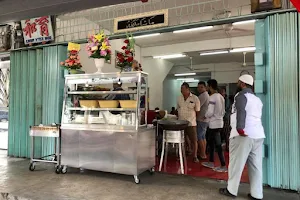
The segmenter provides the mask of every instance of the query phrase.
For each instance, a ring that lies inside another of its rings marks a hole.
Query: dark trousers
[[[222,148],[221,135],[220,133],[222,129],[208,129],[207,135],[208,139],[209,153],[209,160],[210,162],[214,162],[214,161],[215,147],[216,149],[222,166],[226,166],[224,156]]]

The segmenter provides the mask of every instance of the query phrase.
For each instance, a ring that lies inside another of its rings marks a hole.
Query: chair
[[[161,156],[160,161],[159,170],[160,172],[162,167],[163,161],[166,169],[167,156],[168,152],[169,144],[172,144],[176,146],[176,149],[178,145],[179,152],[180,164],[181,170],[181,174],[184,174],[184,161],[186,164],[185,145],[184,130],[178,131],[174,131],[164,130],[163,133],[163,140]]]

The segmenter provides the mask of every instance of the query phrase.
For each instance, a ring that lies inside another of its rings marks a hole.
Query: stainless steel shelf
[[[136,111],[136,108],[84,108],[78,107],[76,108],[66,108],[67,110],[74,111]],[[142,111],[146,109],[142,108],[140,110]]]
[[[101,130],[105,131],[109,130],[111,131],[113,130],[121,132],[130,131],[136,131],[136,126],[134,125],[122,126],[124,125],[117,125],[99,124],[92,124],[74,123],[63,123],[65,124],[61,124],[61,129],[70,129],[75,130],[73,129],[80,130],[95,130],[99,131]],[[144,125],[140,125],[137,127],[141,128],[145,128],[148,126]]]
[[[89,94],[93,95],[102,94],[137,94],[137,91],[71,91],[67,93],[70,94],[74,94],[72,95],[81,94],[85,94],[89,95]]]

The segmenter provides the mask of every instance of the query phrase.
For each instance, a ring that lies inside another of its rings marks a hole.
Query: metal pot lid
[[[184,120],[161,120],[157,122],[159,123],[157,124],[164,125],[176,125],[174,126],[179,125],[188,125],[189,123],[188,121]]]

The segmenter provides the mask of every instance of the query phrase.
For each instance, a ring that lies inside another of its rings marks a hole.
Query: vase
[[[124,67],[123,70],[124,72],[128,72],[132,71],[132,67],[128,66]]]
[[[70,69],[68,70],[69,74],[84,74],[85,72],[79,69]]]
[[[103,68],[105,63],[105,59],[103,58],[97,58],[99,59],[94,59],[97,70],[96,74],[97,73],[102,73],[102,68]]]

